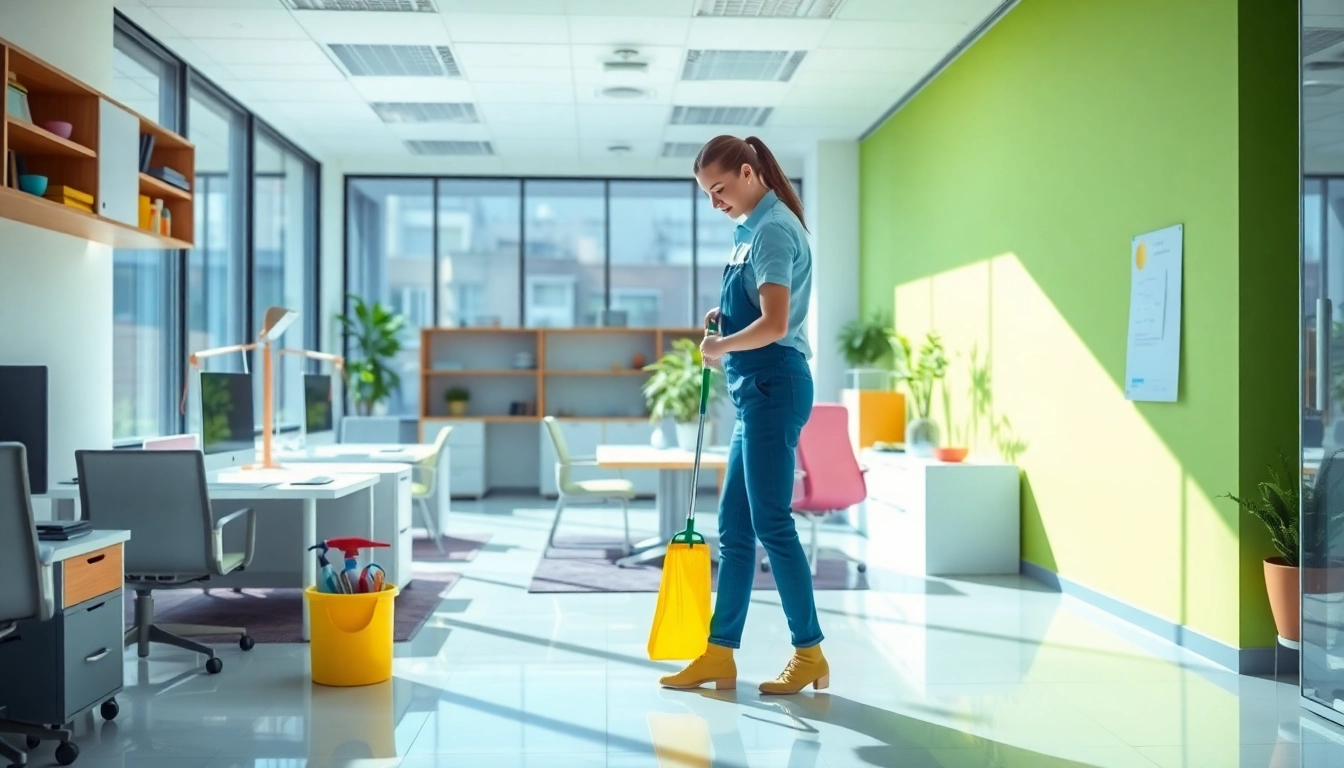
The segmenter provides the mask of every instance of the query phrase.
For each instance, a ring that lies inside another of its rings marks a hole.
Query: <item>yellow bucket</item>
[[[315,586],[307,588],[304,595],[309,607],[311,675],[315,683],[331,686],[360,686],[381,683],[392,678],[393,659],[395,599],[400,591],[393,585],[386,585],[382,592],[365,594],[334,594],[319,592]]]

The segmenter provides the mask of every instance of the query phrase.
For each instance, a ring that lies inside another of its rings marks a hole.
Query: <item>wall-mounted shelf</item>
[[[194,207],[191,194],[140,171],[140,135],[152,134],[156,141],[147,166],[169,168],[185,176],[189,186],[194,186],[195,150],[190,142],[133,112],[103,93],[0,38],[0,70],[11,75],[25,91],[26,111],[8,85],[8,76],[0,82],[0,217],[120,248],[135,249],[182,249],[194,247]],[[171,237],[142,227],[140,196],[162,200],[171,218]],[[10,180],[20,167],[25,173],[47,177],[49,199],[22,192]],[[82,195],[93,198],[93,213],[62,203],[60,189],[67,188],[71,201]],[[71,135],[67,140],[41,127],[54,120],[71,124]]]

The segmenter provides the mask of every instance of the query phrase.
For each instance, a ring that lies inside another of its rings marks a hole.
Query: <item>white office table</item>
[[[208,491],[211,500],[230,501],[302,501],[302,547],[306,548],[317,540],[317,501],[340,499],[360,491],[369,490],[369,538],[375,534],[374,494],[371,489],[379,480],[379,475],[363,474],[331,474],[332,482],[325,485],[294,485],[284,480],[317,475],[317,470],[304,471],[284,470],[228,470],[210,473]],[[45,497],[54,501],[73,501],[79,498],[79,486],[59,484],[51,487]],[[302,586],[306,588],[317,584],[316,557],[306,556],[302,558]],[[302,637],[309,640],[309,612],[305,599],[302,629]]]
[[[67,541],[39,541],[39,555],[44,564],[64,561],[102,549],[129,541],[131,537],[130,531],[107,529],[95,529],[87,535]]]
[[[649,562],[663,557],[666,553],[666,546],[671,537],[684,529],[686,515],[693,496],[691,487],[694,464],[694,452],[673,448],[658,449],[651,446],[629,445],[601,445],[596,448],[596,465],[605,469],[657,470],[659,479],[656,500],[659,524],[659,537],[638,541],[632,554],[618,561],[618,565],[625,566]],[[702,452],[700,469],[702,473],[722,471],[727,467],[727,449],[705,448]],[[716,538],[706,535],[707,543]]]
[[[330,445],[312,446],[302,449],[277,452],[276,460],[283,464],[338,463],[395,463],[419,465],[435,455],[434,444],[409,443],[405,444],[341,443]],[[451,491],[448,487],[450,447],[445,445],[437,463],[434,504],[438,530],[446,535],[450,506]]]

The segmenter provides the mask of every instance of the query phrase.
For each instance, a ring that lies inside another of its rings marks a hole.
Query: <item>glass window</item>
[[[706,313],[720,304],[720,290],[724,269],[733,250],[735,223],[723,213],[714,209],[708,196],[700,191],[696,205],[696,246],[697,298],[692,327],[700,326]]]
[[[527,327],[585,327],[597,325],[606,302],[606,216],[605,181],[528,180],[524,183],[525,265],[527,284],[524,300],[524,322]],[[534,304],[538,297],[547,304]]]
[[[442,326],[494,326],[517,327],[519,323],[521,221],[520,217],[521,185],[517,180],[441,180],[438,184],[438,273],[439,295],[438,324]]]
[[[401,354],[396,360],[402,388],[389,399],[388,410],[391,415],[419,415],[419,357],[420,329],[434,324],[433,299],[434,272],[433,241],[434,181],[430,179],[352,179],[348,186],[347,210],[348,289],[368,301],[382,302],[391,311],[405,315],[406,321]],[[346,349],[347,354],[354,355],[357,351]]]
[[[188,100],[188,135],[196,147],[195,246],[188,255],[187,310],[188,347],[191,352],[247,342],[245,249],[246,163],[246,116],[193,83]],[[209,370],[242,370],[241,360],[234,355],[210,359]]]
[[[298,311],[301,318],[285,332],[282,341],[285,348],[314,349],[316,338],[315,266],[316,262],[315,231],[316,171],[311,162],[290,150],[265,131],[258,131],[254,146],[254,181],[253,288],[254,328],[260,330],[266,308],[277,306]],[[276,390],[277,396],[276,423],[282,427],[299,427],[303,404],[302,374],[307,367],[302,361],[293,358],[277,362]],[[258,398],[262,381],[257,378]]]
[[[610,305],[612,309],[627,311],[627,324],[634,327],[692,327],[692,220],[694,213],[693,183],[689,181],[611,181],[610,186]]]
[[[175,409],[182,365],[179,347],[177,287],[180,252],[155,250],[134,251],[117,249],[113,253],[113,439],[128,442],[178,431],[179,420]],[[177,67],[131,35],[117,28],[114,35],[114,97],[146,117],[172,129],[177,126]]]

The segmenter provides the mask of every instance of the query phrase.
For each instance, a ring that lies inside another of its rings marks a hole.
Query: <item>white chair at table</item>
[[[629,521],[629,504],[636,496],[634,484],[630,481],[622,479],[576,480],[572,478],[571,469],[575,467],[593,467],[597,465],[594,458],[576,458],[571,456],[559,425],[554,417],[547,416],[543,420],[553,445],[556,457],[556,482],[558,494],[554,521],[548,536],[547,548],[555,547],[555,537],[564,509],[574,503],[599,503],[615,501],[621,505],[624,527],[624,539],[623,554],[630,554],[633,549]]]
[[[435,543],[440,553],[445,552],[442,540],[444,532],[440,530],[430,509],[429,500],[436,494],[439,460],[453,427],[442,427],[434,441],[434,452],[413,466],[412,499],[421,516],[421,520],[429,536]]]

